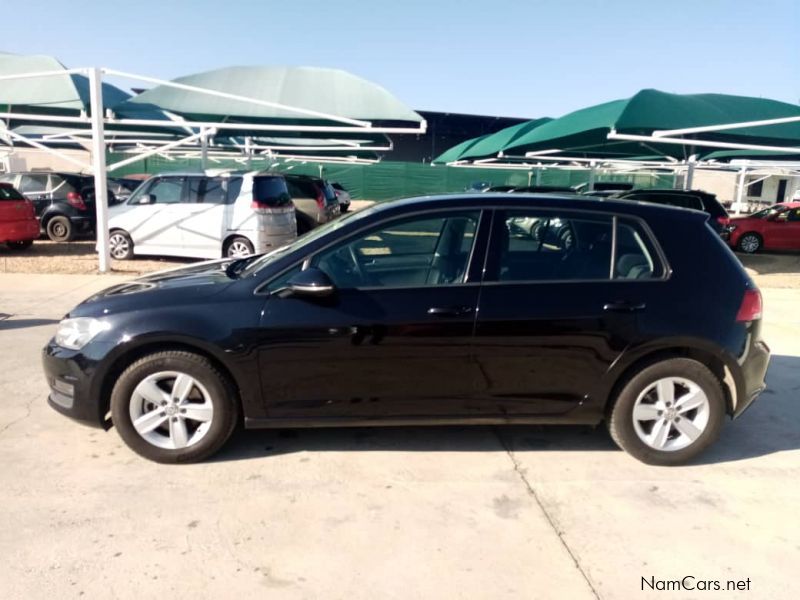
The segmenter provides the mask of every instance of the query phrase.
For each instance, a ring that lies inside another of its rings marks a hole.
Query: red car
[[[30,247],[34,240],[38,238],[40,234],[39,223],[35,216],[34,205],[9,184],[0,182],[0,243],[5,243],[11,249],[24,249]]]
[[[773,250],[800,250],[800,202],[788,202],[774,205],[747,216],[731,218],[727,229],[730,235],[728,242],[735,249],[745,253],[754,253],[762,249]]]

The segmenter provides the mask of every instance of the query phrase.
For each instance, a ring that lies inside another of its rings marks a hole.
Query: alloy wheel
[[[123,234],[113,234],[109,240],[110,253],[112,257],[119,260],[123,259],[127,256],[130,249],[128,239]]]
[[[148,376],[137,385],[130,399],[129,412],[134,429],[146,441],[156,447],[175,450],[189,447],[198,443],[208,432],[214,416],[213,404],[206,388],[196,379],[185,373],[174,371],[161,371]]]
[[[704,432],[709,422],[710,408],[708,397],[701,387],[691,380],[680,377],[665,377],[649,385],[638,397],[634,405],[632,415],[634,428],[639,439],[652,449],[669,452],[683,449],[694,443]]]
[[[749,253],[754,253],[759,249],[760,245],[760,240],[756,235],[752,234],[747,234],[741,238],[740,243],[741,248],[744,252]]]
[[[236,240],[231,243],[228,248],[228,257],[237,258],[241,258],[249,256],[251,254],[251,250],[245,242]]]

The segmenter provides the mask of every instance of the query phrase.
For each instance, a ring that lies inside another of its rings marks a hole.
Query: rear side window
[[[288,187],[291,197],[296,198],[309,198],[316,199],[318,192],[316,185],[312,179],[300,178],[293,178],[287,180]]]
[[[606,215],[575,215],[551,213],[533,210],[498,211],[493,229],[490,267],[488,271],[491,280],[507,282],[582,280],[605,280],[610,279],[613,229],[613,218]]]
[[[221,178],[216,177],[212,178],[206,178],[203,193],[201,200],[202,203],[212,205],[225,204],[227,200],[227,193],[224,187],[224,180]]]
[[[25,198],[11,186],[0,186],[0,201],[21,201]]]
[[[664,275],[665,269],[659,258],[653,242],[642,226],[637,222],[626,219],[619,219],[617,225],[616,247],[614,273],[614,279],[650,279],[659,278]]]
[[[290,205],[292,198],[288,190],[286,180],[282,177],[268,176],[254,177],[253,192],[253,202],[262,205],[275,208]]]
[[[19,191],[24,194],[37,193],[45,193],[47,188],[48,176],[46,175],[26,175],[22,177]]]
[[[202,194],[201,188],[204,182],[204,177],[189,177],[187,183],[185,196],[181,202],[188,203],[196,203],[201,202]]]

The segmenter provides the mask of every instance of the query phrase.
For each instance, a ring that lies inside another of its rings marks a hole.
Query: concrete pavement
[[[149,598],[168,594],[176,598],[529,598],[609,599],[683,597],[800,598],[800,583],[792,576],[800,557],[800,425],[800,317],[796,311],[800,290],[766,290],[766,337],[775,355],[768,379],[770,391],[738,421],[726,425],[722,439],[697,465],[672,469],[643,466],[615,448],[603,429],[516,427],[402,428],[240,432],[214,462],[173,468],[146,462],[126,449],[113,429],[108,433],[76,425],[47,408],[38,355],[58,319],[77,301],[120,279],[95,276],[0,275],[0,323],[0,572],[0,598]],[[749,593],[642,591],[641,578],[680,579],[689,574],[699,580],[751,580]]]

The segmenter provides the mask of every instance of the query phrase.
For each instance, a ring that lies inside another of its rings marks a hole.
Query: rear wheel
[[[163,463],[183,463],[200,461],[217,452],[229,438],[238,420],[238,403],[235,389],[230,381],[205,357],[185,351],[166,351],[149,355],[135,362],[123,372],[113,389],[111,400],[112,420],[124,442],[135,452],[148,459]]]
[[[109,247],[111,257],[117,260],[130,260],[133,256],[133,243],[129,235],[125,232],[120,230],[112,231],[109,237]]]
[[[7,242],[7,245],[10,250],[16,250],[14,251],[24,250],[32,246],[34,240],[26,240],[20,241]]]
[[[74,233],[71,221],[67,217],[58,215],[51,218],[47,221],[46,232],[49,239],[55,242],[70,242],[74,237]]]
[[[635,373],[624,383],[611,412],[608,426],[611,436],[620,447],[639,460],[648,464],[668,466],[682,464],[696,457],[719,437],[725,413],[725,403],[720,381],[706,366],[694,360],[683,358],[674,358],[652,364]]]
[[[750,254],[758,252],[761,248],[763,244],[763,240],[759,234],[753,232],[749,232],[742,235],[739,239],[737,245],[738,249],[742,252]]]
[[[254,249],[253,244],[245,237],[238,236],[231,239],[226,245],[224,253],[225,257],[232,258],[241,258],[254,254]]]

